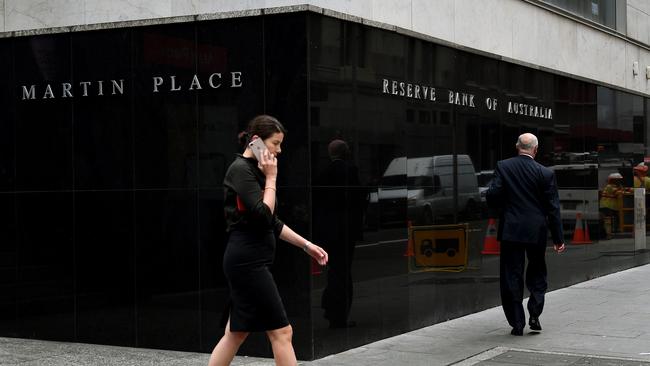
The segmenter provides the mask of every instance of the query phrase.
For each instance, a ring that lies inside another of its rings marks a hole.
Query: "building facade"
[[[539,162],[556,170],[568,252],[548,258],[550,286],[555,289],[647,262],[645,219],[642,165],[649,161],[650,7],[643,1],[598,0],[582,1],[368,1],[128,1],[114,2],[64,1],[47,5],[34,1],[0,0],[4,14],[0,24],[0,105],[5,113],[0,122],[0,233],[0,336],[8,336],[209,352],[224,331],[220,324],[229,296],[221,265],[225,241],[222,176],[240,148],[235,137],[252,117],[264,112],[278,117],[288,129],[279,166],[279,216],[331,252],[330,266],[320,269],[294,247],[278,243],[274,274],[295,333],[294,342],[299,359],[312,359],[498,305],[498,244],[494,238],[495,214],[486,208],[484,194],[497,161],[512,156],[517,135],[531,131],[540,138]],[[242,354],[270,356],[270,349],[263,334],[255,334],[243,346]],[[348,312],[354,327],[331,326],[332,313]],[[606,189],[614,172],[622,176],[612,198]],[[342,162],[348,167],[341,176],[333,165]],[[331,142],[346,147],[332,152]],[[614,199],[613,209],[602,197]]]

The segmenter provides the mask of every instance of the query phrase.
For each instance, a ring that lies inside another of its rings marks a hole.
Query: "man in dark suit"
[[[561,223],[559,199],[554,172],[538,163],[534,160],[538,147],[538,140],[532,133],[521,134],[516,144],[519,156],[497,162],[494,176],[486,195],[488,205],[500,211],[498,238],[501,242],[500,277],[500,288],[502,304],[507,319],[512,328],[511,335],[522,335],[525,324],[525,314],[522,304],[523,296],[525,256],[529,257],[525,282],[530,294],[527,306],[529,313],[529,325],[531,330],[542,331],[539,319],[543,309],[544,297],[547,287],[547,272],[545,260],[547,241],[547,231],[551,231],[555,251],[561,253],[565,249]]]
[[[313,234],[328,252],[331,258],[328,263],[327,280],[327,285],[322,294],[321,306],[324,310],[324,317],[329,320],[329,328],[346,328],[356,326],[356,322],[348,320],[353,298],[352,264],[356,242],[362,239],[363,231],[363,217],[366,198],[365,190],[360,183],[358,169],[349,159],[349,148],[346,142],[340,139],[334,139],[328,146],[328,154],[330,158],[330,162],[318,176],[312,192],[314,208],[313,212],[314,222]]]

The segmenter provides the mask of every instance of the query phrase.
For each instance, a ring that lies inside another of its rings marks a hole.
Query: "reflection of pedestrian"
[[[619,195],[623,192],[624,189],[622,185],[623,176],[619,173],[611,173],[608,177],[608,181],[606,185],[603,189],[600,195],[600,210],[604,217],[608,219],[605,225],[605,231],[609,239],[612,232],[616,232],[618,227],[618,218],[620,207]]]
[[[365,197],[359,183],[358,169],[347,158],[349,150],[347,143],[337,138],[328,145],[328,152],[330,162],[317,178],[313,196],[314,211],[314,234],[318,240],[329,253],[329,262],[327,275],[328,281],[322,297],[321,305],[325,312],[325,318],[329,320],[330,328],[354,327],[355,323],[348,320],[353,294],[353,287],[351,269],[355,245],[355,241],[360,239],[362,234],[363,208]]]
[[[634,176],[634,188],[641,188],[650,189],[650,178],[647,176],[648,172],[648,167],[642,162],[633,168]]]
[[[554,172],[538,163],[534,160],[538,146],[537,138],[529,133],[520,135],[516,145],[519,155],[497,163],[494,176],[486,195],[488,205],[501,209],[498,232],[498,238],[501,242],[500,275],[500,282],[502,306],[509,324],[513,327],[511,334],[522,335],[525,324],[525,316],[522,304],[523,297],[525,256],[529,257],[525,280],[530,296],[527,306],[530,317],[529,323],[531,330],[541,330],[539,319],[543,309],[545,292],[547,288],[547,271],[545,261],[547,232],[550,228],[556,251],[561,252],[565,249],[563,241],[558,193]]]
[[[213,351],[209,361],[209,366],[227,365],[231,362],[239,347],[251,331],[265,331],[271,343],[276,365],[297,365],[296,359],[291,341],[293,333],[275,283],[269,269],[274,260],[276,236],[302,249],[323,266],[327,261],[327,253],[317,245],[311,243],[296,233],[276,217],[276,195],[277,157],[280,153],[285,131],[278,120],[270,116],[262,115],[254,118],[249,125],[242,142],[246,148],[243,154],[238,155],[227,171],[224,181],[224,209],[229,237],[223,260],[223,266],[230,290],[231,304],[228,321],[225,327],[225,333]],[[258,159],[247,143],[253,140],[262,140],[263,146]]]

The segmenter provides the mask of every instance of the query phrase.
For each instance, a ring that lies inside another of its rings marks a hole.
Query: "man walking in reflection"
[[[362,235],[363,215],[363,208],[365,201],[365,193],[360,186],[358,170],[348,159],[349,151],[347,143],[339,138],[329,142],[328,148],[329,164],[319,175],[313,192],[314,214],[314,235],[328,252],[329,258],[327,277],[327,285],[323,292],[321,305],[324,310],[324,317],[329,321],[329,328],[343,328],[354,327],[356,323],[348,319],[353,297],[353,285],[351,271],[355,245],[356,241],[361,239]]]
[[[527,306],[529,313],[529,326],[532,331],[542,331],[539,317],[543,311],[545,293],[547,289],[547,272],[545,260],[547,241],[547,231],[551,231],[555,252],[562,253],[565,248],[563,240],[558,192],[554,172],[538,163],[534,160],[538,149],[538,140],[532,133],[521,134],[516,144],[519,156],[497,162],[493,179],[486,194],[488,206],[499,209],[500,215],[497,237],[501,242],[500,275],[500,287],[503,310],[509,323],[512,327],[511,335],[522,336],[525,323],[525,313],[522,305],[523,297],[525,257],[528,256],[528,266],[526,271],[525,282],[530,294]]]

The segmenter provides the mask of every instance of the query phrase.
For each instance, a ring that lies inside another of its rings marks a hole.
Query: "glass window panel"
[[[611,28],[616,28],[616,0],[542,0],[542,1],[560,8],[569,12],[593,21],[604,25]]]

